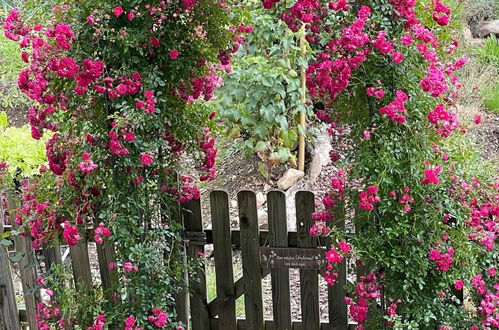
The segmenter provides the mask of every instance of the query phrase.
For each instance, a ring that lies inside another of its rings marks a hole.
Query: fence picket
[[[44,257],[45,269],[46,273],[50,273],[50,271],[52,267],[52,265],[57,264],[62,264],[62,257],[60,247],[60,245],[56,241],[55,246],[51,247],[49,247],[44,244],[42,248],[42,252]]]
[[[16,330],[20,329],[19,314],[15,297],[15,293],[12,280],[10,262],[8,258],[8,251],[6,247],[0,245],[0,329],[9,329]],[[2,206],[3,202],[0,194],[0,235],[2,235],[4,231],[4,210]]]
[[[276,330],[291,330],[291,315],[290,296],[289,273],[289,269],[271,269],[271,275],[272,295],[273,307],[274,325]],[[267,195],[268,218],[269,224],[269,242],[270,246],[281,247],[288,247],[288,242],[286,204],[285,194],[281,191],[270,191]]]
[[[192,329],[206,330],[210,328],[208,309],[205,268],[203,264],[196,272],[196,279],[198,280],[189,283],[191,291],[190,297],[191,317]],[[182,210],[184,226],[186,231],[202,233],[203,229],[200,199],[196,200],[192,200],[182,205]],[[192,258],[200,258],[199,253],[204,253],[204,245],[187,245],[187,255]]]
[[[77,245],[70,247],[70,252],[72,264],[74,280],[76,289],[78,289],[80,285],[84,285],[87,289],[92,287],[92,279],[89,260],[87,242],[84,238],[83,240],[79,241]]]
[[[345,288],[346,282],[346,267],[347,259],[345,258],[341,263],[335,266],[336,267],[335,271],[338,273],[338,277],[334,286],[328,286],[328,299],[329,321],[331,330],[340,330],[347,329],[348,325],[347,306],[344,301],[344,298],[346,294]],[[334,217],[333,222],[334,226],[344,229],[345,225],[345,206],[343,201],[336,204],[333,210]],[[330,245],[331,241],[328,241],[328,245]]]
[[[320,330],[319,308],[318,287],[318,270],[300,269],[301,310],[304,329],[311,330]],[[296,193],[296,212],[297,230],[298,246],[305,248],[312,248],[317,246],[317,239],[309,235],[309,230],[315,222],[310,215],[315,211],[314,200],[314,193],[307,191],[301,191]]]
[[[97,255],[98,259],[99,271],[103,289],[104,293],[107,297],[112,297],[113,276],[110,267],[115,262],[114,253],[114,247],[108,239],[104,239],[103,244],[96,244]]]
[[[37,274],[35,266],[34,253],[30,238],[18,235],[14,236],[14,240],[16,251],[22,253],[23,257],[19,263],[19,267],[27,315],[27,322],[30,329],[38,329],[36,317],[37,309],[37,302],[40,301],[39,292],[34,290],[36,287],[36,282]],[[14,194],[15,193],[9,190],[7,202],[8,208],[10,211],[16,210],[16,204]],[[19,228],[15,221],[15,212],[11,212],[10,217],[10,222],[14,230],[18,230]]]
[[[177,316],[177,320],[182,322],[188,330],[190,328],[189,323],[189,313],[190,305],[188,288],[189,286],[189,282],[188,273],[185,267],[182,272],[182,276],[184,284],[184,289],[179,292],[174,296]],[[181,207],[180,203],[174,210],[171,216],[178,222],[183,224],[183,220]],[[187,265],[187,245],[185,241],[181,245],[181,251],[184,265]]]
[[[335,286],[328,288],[329,323],[321,323],[319,315],[319,269],[300,269],[300,286],[302,321],[291,320],[289,272],[288,268],[260,268],[260,247],[264,245],[273,247],[306,248],[318,248],[318,239],[309,236],[309,229],[314,223],[311,215],[314,210],[314,194],[304,191],[296,193],[296,210],[297,232],[287,232],[286,199],[283,191],[270,191],[267,196],[269,231],[260,232],[255,192],[246,190],[238,193],[240,230],[230,230],[229,196],[223,191],[213,191],[210,196],[213,230],[203,231],[200,200],[191,201],[182,205],[182,219],[186,236],[186,254],[192,258],[199,258],[204,251],[205,244],[214,243],[216,283],[217,297],[208,304],[205,267],[198,268],[195,275],[199,280],[189,283],[190,295],[186,301],[190,301],[190,305],[177,297],[177,302],[182,302],[182,306],[176,306],[179,310],[179,320],[191,325],[194,330],[226,329],[287,330],[297,329],[318,330],[332,329],[336,330],[352,328],[348,323],[346,304],[344,304],[347,259],[335,268],[339,275]],[[36,329],[36,304],[39,299],[39,292],[33,293],[36,283],[36,271],[31,239],[16,235],[16,249],[25,255],[20,263],[23,288],[25,293],[26,313],[11,312],[15,317],[15,326],[5,325],[6,329],[20,329],[19,315],[28,321],[31,328]],[[76,246],[70,248],[71,258],[75,282],[90,287],[92,283],[87,241],[82,239]],[[114,261],[114,247],[106,239],[103,245],[96,245],[103,288],[106,294],[110,293],[113,279],[108,264]],[[273,309],[274,320],[265,320],[263,316],[262,278],[271,273]],[[233,271],[232,248],[234,244],[241,246],[243,270],[243,277],[234,283]],[[48,272],[53,264],[61,263],[60,247],[44,248],[45,268]],[[334,210],[335,217],[334,225],[340,227],[345,225],[345,206],[339,203]],[[245,294],[245,319],[236,319],[236,299]],[[6,270],[6,256],[0,250],[0,266]],[[3,302],[8,295],[2,294],[0,298],[0,312],[5,313]],[[13,319],[0,313],[0,330],[3,322]],[[11,214],[10,221],[16,231],[15,214]],[[15,209],[13,198],[9,198],[9,208]],[[0,285],[6,282],[0,272]],[[358,276],[362,275],[362,267],[358,267]],[[18,307],[10,301],[9,306]]]
[[[245,283],[245,315],[249,329],[264,330],[262,289],[261,279],[262,273],[259,266],[260,260],[260,248],[256,196],[253,191],[240,191],[238,195],[239,215],[241,235],[241,244],[243,271],[243,276]]]
[[[221,303],[218,315],[219,317],[219,329],[236,329],[236,314],[235,307],[236,307],[232,261],[232,250],[229,211],[229,205],[227,192],[221,191],[213,191],[210,195],[211,212],[213,231],[217,292],[217,298],[220,298]]]

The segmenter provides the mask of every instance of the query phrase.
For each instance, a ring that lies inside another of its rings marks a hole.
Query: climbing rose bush
[[[68,303],[70,295],[63,279],[69,270],[56,272],[37,283],[49,293],[50,300],[39,303],[37,319],[39,328],[128,329],[183,328],[176,318],[174,296],[181,290],[185,266],[180,233],[181,225],[177,205],[201,197],[197,182],[214,180],[216,173],[214,168],[217,151],[210,129],[213,116],[201,105],[212,98],[215,89],[223,83],[217,72],[230,66],[231,55],[236,51],[246,29],[233,25],[229,18],[230,5],[222,0],[168,0],[107,2],[109,1],[71,1],[27,2],[25,12],[15,9],[6,17],[3,28],[6,37],[19,44],[21,57],[27,66],[19,73],[18,86],[33,102],[28,112],[33,139],[40,139],[50,130],[51,135],[46,144],[47,166],[42,166],[39,176],[22,184],[22,204],[16,217],[22,235],[30,237],[35,250],[62,243],[74,247],[88,239],[109,251],[110,280],[99,283],[75,283],[80,298]],[[196,169],[188,173],[182,173],[180,158],[187,154],[196,161]]]
[[[338,1],[300,0],[293,1],[262,0],[262,5],[284,21],[292,31],[305,30],[307,40],[313,51],[313,59],[306,70],[308,98],[315,108],[317,118],[327,126],[327,130],[339,144],[346,143],[355,147],[341,153],[334,151],[330,156],[338,169],[322,202],[323,206],[312,215],[317,223],[309,230],[312,236],[330,236],[334,243],[326,254],[327,265],[326,282],[335,286],[338,265],[348,260],[355,263],[359,276],[356,285],[347,288],[351,293],[345,300],[351,318],[357,322],[357,329],[378,329],[384,324],[399,329],[491,329],[497,327],[499,318],[498,282],[495,273],[499,253],[496,245],[499,229],[499,182],[490,168],[480,162],[466,133],[468,125],[478,125],[480,118],[473,123],[460,122],[458,107],[463,87],[459,80],[459,71],[469,60],[459,52],[459,42],[454,38],[463,1],[424,0]],[[335,211],[343,206],[355,227],[355,233],[333,225],[340,215]],[[345,251],[338,248],[339,242],[347,242],[351,248]],[[468,303],[463,307],[462,294]]]

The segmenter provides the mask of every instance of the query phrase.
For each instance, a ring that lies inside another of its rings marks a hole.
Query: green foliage
[[[211,109],[194,100],[212,98],[212,90],[218,86],[218,57],[230,53],[235,36],[227,27],[234,25],[221,1],[197,0],[190,5],[182,1],[125,1],[117,4],[102,0],[73,2],[55,0],[51,1],[29,1],[24,5],[27,12],[18,14],[24,25],[31,27],[41,23],[41,33],[29,28],[29,37],[40,37],[44,41],[38,45],[31,44],[16,52],[8,49],[9,57],[25,50],[31,63],[22,65],[29,78],[40,77],[35,84],[42,90],[44,98],[35,96],[24,89],[38,104],[31,110],[38,113],[32,123],[35,138],[43,134],[44,139],[50,138],[49,128],[57,132],[48,144],[49,170],[22,186],[30,193],[29,203],[34,207],[44,202],[44,216],[23,213],[23,230],[31,237],[37,248],[44,244],[56,244],[64,238],[70,246],[90,235],[98,244],[107,239],[116,261],[110,293],[99,287],[74,302],[75,296],[63,278],[50,281],[50,289],[57,293],[53,301],[62,301],[61,311],[67,321],[84,328],[92,324],[99,312],[106,315],[108,329],[123,328],[125,318],[134,315],[138,327],[151,330],[156,326],[148,320],[153,308],[160,308],[169,315],[167,329],[175,329],[182,324],[176,318],[174,294],[187,289],[183,277],[186,266],[178,214],[179,202],[198,198],[197,181],[205,177],[212,178],[216,150],[206,128],[213,125],[209,118]],[[78,75],[66,77],[49,69],[49,60],[65,58],[70,58],[78,67]],[[186,172],[180,161],[180,154],[188,153],[197,161],[193,178],[178,177]],[[31,141],[29,129],[7,129],[6,134],[20,142]],[[63,45],[50,33],[61,27],[69,37]],[[94,228],[101,223],[107,231],[105,237],[99,237]],[[59,321],[56,314],[47,319],[41,318],[52,327]],[[72,238],[62,234],[67,228],[80,235]],[[91,80],[84,83],[80,78],[87,75],[89,70],[93,71]],[[121,16],[114,13],[116,5],[121,5],[124,12]],[[33,152],[19,157],[25,161],[39,153]],[[10,158],[16,146],[5,147]],[[45,98],[49,94],[57,100],[48,102]],[[147,165],[142,156],[149,156],[151,161]],[[63,225],[53,226],[56,217]],[[0,145],[13,142],[2,138]],[[140,102],[147,103],[147,109],[139,106]],[[47,56],[32,56],[36,51]],[[169,55],[175,49],[179,56]]]
[[[101,305],[103,302],[103,291],[99,288],[86,287],[78,283],[76,290],[72,283],[73,279],[69,265],[67,264],[62,265],[54,264],[51,269],[51,273],[45,276],[44,282],[52,289],[59,304],[58,308],[62,313],[65,320],[70,320],[77,316],[80,321],[75,330],[85,329],[92,325],[94,320],[95,316],[102,313]]]
[[[218,92],[219,110],[220,116],[227,121],[228,133],[234,135],[240,135],[244,138],[240,146],[247,154],[257,153],[264,163],[271,166],[280,162],[295,162],[295,156],[291,151],[297,142],[299,133],[298,114],[304,112],[311,116],[310,109],[301,101],[302,93],[299,72],[301,65],[305,65],[299,45],[300,33],[292,33],[282,21],[267,13],[261,8],[261,4],[255,4],[251,1],[247,1],[246,8],[239,10],[238,14],[242,16],[243,21],[251,24],[254,28],[253,32],[248,35],[245,45],[239,51],[233,60],[233,71],[225,75],[223,87]],[[262,174],[267,172],[262,166]]]
[[[13,175],[18,175],[22,177],[31,176],[37,173],[41,165],[46,164],[45,147],[44,140],[37,141],[32,139],[31,134],[31,129],[27,126],[19,127],[7,127],[7,116],[4,112],[0,112],[0,161],[5,161],[8,163],[10,172]]]
[[[16,44],[6,38],[3,33],[0,33],[0,109],[10,109],[12,110],[27,106],[27,98],[18,89],[16,84],[17,76],[24,64],[18,54],[17,48],[18,48]]]
[[[484,70],[484,78],[477,85],[482,86],[482,90],[480,94],[485,108],[491,111],[498,112],[499,110],[499,41],[494,34],[486,39],[484,45],[473,47],[471,50],[477,60],[472,66],[472,70],[480,72]],[[490,72],[490,76],[491,77],[486,73]]]
[[[490,87],[485,89],[483,94],[484,100],[484,106],[489,110],[494,112],[499,113],[499,80],[496,84]]]
[[[486,39],[484,45],[475,47],[474,50],[480,60],[485,64],[495,64],[499,71],[499,41],[495,35],[492,35]]]

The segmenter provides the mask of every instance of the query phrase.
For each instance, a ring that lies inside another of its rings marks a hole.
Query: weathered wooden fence
[[[191,284],[190,305],[177,306],[178,309],[190,310],[190,321],[193,330],[214,329],[304,329],[308,330],[323,329],[348,329],[347,309],[344,302],[346,278],[346,263],[339,264],[339,276],[336,285],[328,288],[328,301],[329,323],[321,323],[319,312],[319,276],[324,268],[324,253],[329,241],[320,242],[309,235],[309,229],[315,223],[311,216],[314,209],[314,195],[310,192],[301,191],[296,194],[296,232],[288,232],[285,194],[281,191],[272,191],[267,194],[268,224],[269,231],[260,231],[255,192],[242,190],[238,195],[239,220],[240,230],[231,230],[230,226],[229,197],[225,191],[213,191],[210,195],[212,230],[203,230],[200,200],[192,201],[184,205],[183,217],[188,255],[196,259],[207,244],[213,244],[216,279],[216,298],[208,303],[205,274],[201,269],[197,275],[200,281]],[[300,268],[301,321],[291,319],[289,268]],[[273,320],[264,320],[264,314],[262,292],[262,278],[271,275]],[[243,276],[234,283],[232,250],[235,245],[241,249]],[[236,319],[236,300],[244,295],[245,319]],[[345,216],[343,208],[337,207],[335,225],[344,226]]]
[[[88,242],[83,240],[76,246],[72,247],[64,246],[50,247],[43,247],[41,253],[34,251],[30,238],[19,235],[12,235],[14,246],[6,246],[0,245],[0,329],[15,330],[23,328],[38,329],[36,317],[38,304],[41,300],[40,292],[37,288],[37,278],[39,274],[50,272],[51,266],[55,264],[62,264],[61,247],[69,252],[73,274],[74,283],[81,283],[90,288],[93,283],[88,252]],[[0,195],[0,215],[0,235],[14,231],[18,229],[15,220],[17,206],[13,192],[9,191],[6,196]],[[103,246],[97,246],[98,259],[100,274],[100,281],[105,289],[110,287],[110,272],[107,264],[112,261],[109,257],[113,251],[109,244]],[[23,301],[17,304],[12,280],[14,271],[8,257],[18,256],[20,260],[16,263],[17,267],[15,272],[21,279]],[[3,206],[6,199],[7,211],[5,211]]]
[[[311,215],[314,210],[314,194],[304,191],[296,193],[296,232],[288,232],[285,194],[281,191],[272,191],[267,194],[268,231],[259,230],[256,196],[253,191],[242,191],[237,194],[240,230],[231,230],[230,223],[229,196],[225,191],[213,191],[210,195],[212,229],[204,231],[200,200],[192,201],[182,205],[182,220],[184,225],[185,249],[190,258],[200,258],[207,244],[213,244],[216,279],[216,298],[208,302],[207,293],[206,274],[203,268],[196,270],[194,277],[198,279],[189,283],[189,293],[177,296],[177,307],[179,318],[193,330],[216,329],[230,330],[235,329],[257,330],[262,329],[302,329],[306,330],[325,329],[349,329],[347,311],[344,301],[346,278],[346,266],[345,262],[338,267],[339,277],[335,286],[328,288],[328,303],[329,323],[321,323],[319,312],[319,278],[324,269],[324,252],[329,242],[310,237],[309,229],[314,223]],[[40,300],[40,293],[34,290],[38,272],[48,272],[51,265],[62,263],[61,248],[43,248],[43,256],[36,256],[29,238],[17,236],[15,240],[15,251],[0,245],[0,329],[16,330],[27,326],[31,329],[36,329],[36,305]],[[83,241],[78,245],[70,248],[74,282],[84,283],[88,288],[93,282],[90,266],[87,242]],[[293,320],[291,312],[289,268],[299,268],[300,278],[301,320]],[[100,280],[105,289],[111,287],[111,277],[108,264],[114,261],[112,245],[97,246]],[[20,251],[23,257],[18,265],[24,296],[24,303],[20,309],[16,304],[8,255]],[[265,320],[262,292],[262,279],[266,276],[271,276],[273,319]],[[241,251],[243,276],[234,282],[233,257],[232,252],[236,245]],[[2,215],[0,233],[16,229],[14,213],[0,210]],[[236,318],[236,300],[244,295],[245,305],[245,319]],[[341,206],[336,209],[335,226],[345,226],[345,212]],[[8,209],[15,210],[13,199],[9,198]],[[7,220],[2,216],[7,213]]]

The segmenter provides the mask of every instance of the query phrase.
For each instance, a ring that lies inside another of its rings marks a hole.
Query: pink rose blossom
[[[393,62],[397,64],[402,62],[403,58],[403,54],[399,52],[393,52],[392,55]]]
[[[122,15],[124,12],[123,8],[120,6],[116,6],[113,11],[114,16],[118,17]]]
[[[153,159],[152,158],[149,154],[145,153],[142,153],[141,156],[141,163],[146,166],[147,166],[153,163]]]
[[[482,120],[480,115],[476,115],[474,118],[474,123],[478,125],[479,124],[481,123],[481,119]]]
[[[173,51],[172,49],[169,53],[169,55],[170,59],[174,60],[178,58],[179,54],[179,51],[175,49]]]

